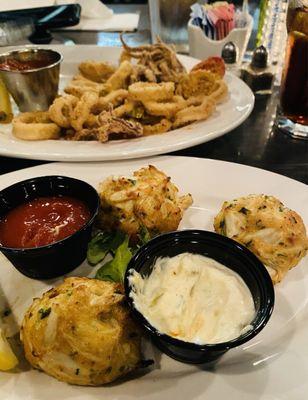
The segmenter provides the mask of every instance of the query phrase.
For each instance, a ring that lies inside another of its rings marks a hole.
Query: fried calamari
[[[80,63],[79,68],[80,73],[86,78],[92,81],[100,83],[106,80],[115,72],[116,68],[116,67],[111,64],[107,62],[87,61],[83,61],[85,62]]]
[[[12,123],[13,125],[13,133],[17,138],[25,140],[41,140],[58,139],[60,135],[60,127],[55,123],[51,119],[48,112],[37,111],[33,112],[26,112],[19,115],[14,118]]]
[[[79,66],[79,74],[75,76],[64,90],[65,94],[56,98],[46,114],[52,124],[48,127],[50,134],[45,138],[56,138],[61,137],[68,140],[97,140],[101,142],[105,142],[111,139],[132,138],[162,133],[181,127],[194,122],[207,119],[215,110],[217,104],[224,100],[228,92],[228,88],[222,77],[222,73],[218,74],[211,72],[213,62],[209,63],[210,70],[206,69],[207,62],[202,64],[202,69],[195,69],[188,73],[178,59],[172,47],[166,45],[159,40],[156,44],[131,48],[126,44],[121,36],[123,50],[118,68],[106,62],[84,61]],[[32,126],[34,133],[42,126]],[[32,136],[44,139],[45,135],[37,136]],[[19,129],[15,127],[13,131],[19,133]],[[31,138],[31,135],[25,135],[25,138]],[[45,125],[44,133],[48,131]]]
[[[157,43],[150,45],[146,45],[135,47],[131,47],[126,44],[123,38],[123,35],[120,35],[121,41],[124,48],[120,59],[130,61],[133,59],[137,61],[137,65],[143,67],[141,75],[142,74],[146,75],[147,70],[151,77],[150,82],[178,82],[181,76],[186,73],[185,68],[177,58],[174,48],[165,44],[158,37]]]

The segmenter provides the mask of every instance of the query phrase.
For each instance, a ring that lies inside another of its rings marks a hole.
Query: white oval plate
[[[268,324],[258,336],[243,346],[229,351],[215,366],[207,369],[179,363],[157,352],[155,369],[137,378],[97,388],[71,386],[30,368],[25,362],[21,364],[20,371],[0,373],[0,398],[4,400],[47,400],[62,399],[87,400],[110,399],[125,400],[173,400],[207,399],[250,400],[302,400],[306,398],[308,390],[308,348],[307,343],[308,321],[307,303],[308,295],[308,256],[298,266],[289,272],[284,281],[275,287],[276,301],[274,312]],[[212,230],[213,218],[225,200],[253,193],[264,193],[276,196],[286,205],[299,213],[307,225],[308,221],[308,189],[306,185],[282,176],[258,169],[237,164],[213,160],[165,156],[141,160],[122,161],[111,163],[101,163],[79,164],[67,163],[47,164],[1,176],[0,189],[24,179],[37,176],[60,174],[82,179],[96,187],[101,180],[110,175],[129,174],[142,166],[152,164],[166,172],[178,186],[181,193],[191,192],[195,203],[185,214],[180,228],[196,228]],[[33,298],[61,280],[43,282],[32,280],[23,276],[2,256],[0,260],[0,297],[2,304],[6,301],[12,310],[10,318],[12,333],[16,331],[26,309],[30,304]],[[94,270],[85,263],[70,274],[73,276],[90,274]]]
[[[209,141],[230,131],[242,123],[250,114],[254,105],[254,96],[250,89],[243,81],[231,74],[226,74],[225,79],[228,85],[230,94],[227,101],[218,106],[214,114],[205,121],[198,122],[162,135],[154,135],[135,139],[112,141],[106,143],[90,142],[77,142],[53,140],[29,142],[17,139],[11,133],[11,125],[0,125],[0,155],[23,158],[56,161],[98,161],[136,158],[161,154],[186,148]],[[79,62],[86,60],[105,60],[117,64],[121,49],[114,47],[103,47],[91,45],[59,46],[48,46],[64,55],[64,61],[61,67],[61,77],[60,86],[62,90],[77,72]],[[186,56],[178,56],[189,70],[199,60]],[[11,48],[4,48],[3,52]]]

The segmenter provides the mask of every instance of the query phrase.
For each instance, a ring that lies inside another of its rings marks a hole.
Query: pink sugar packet
[[[230,31],[234,28],[234,24],[235,8],[233,4],[231,4],[219,2],[219,4],[215,3],[213,5],[206,7],[208,16],[215,28],[216,34],[216,40],[220,40],[227,36]]]

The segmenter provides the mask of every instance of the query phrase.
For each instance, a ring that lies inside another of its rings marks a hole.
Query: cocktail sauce
[[[13,248],[29,248],[47,245],[63,239],[71,235],[77,231],[89,221],[90,217],[90,212],[87,206],[80,200],[67,196],[54,196],[50,197],[40,197],[20,205],[8,212],[0,221],[0,245]]]
[[[50,60],[46,59],[40,59],[20,60],[8,58],[5,62],[0,63],[0,70],[13,71],[24,71],[41,68],[48,66],[50,64]]]

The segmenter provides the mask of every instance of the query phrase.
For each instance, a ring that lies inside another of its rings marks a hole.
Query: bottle
[[[268,95],[272,93],[272,88],[274,76],[273,69],[271,66],[268,66],[268,53],[265,47],[261,45],[254,50],[251,63],[246,66],[244,65],[241,70],[241,78],[252,90],[256,95]]]
[[[271,64],[277,64],[280,62],[286,38],[285,33],[285,20],[288,0],[261,0],[259,7],[260,9],[260,13],[257,36],[257,46],[264,45],[268,52],[268,59]]]
[[[234,43],[230,41],[226,43],[223,47],[222,51],[221,56],[224,60],[227,71],[232,73],[236,75],[238,75],[237,61],[238,55],[238,50]]]
[[[281,113],[295,123],[306,125],[307,134],[308,136],[308,0],[290,0],[287,16],[287,27],[288,35],[287,48],[282,78],[280,94],[280,103]]]

